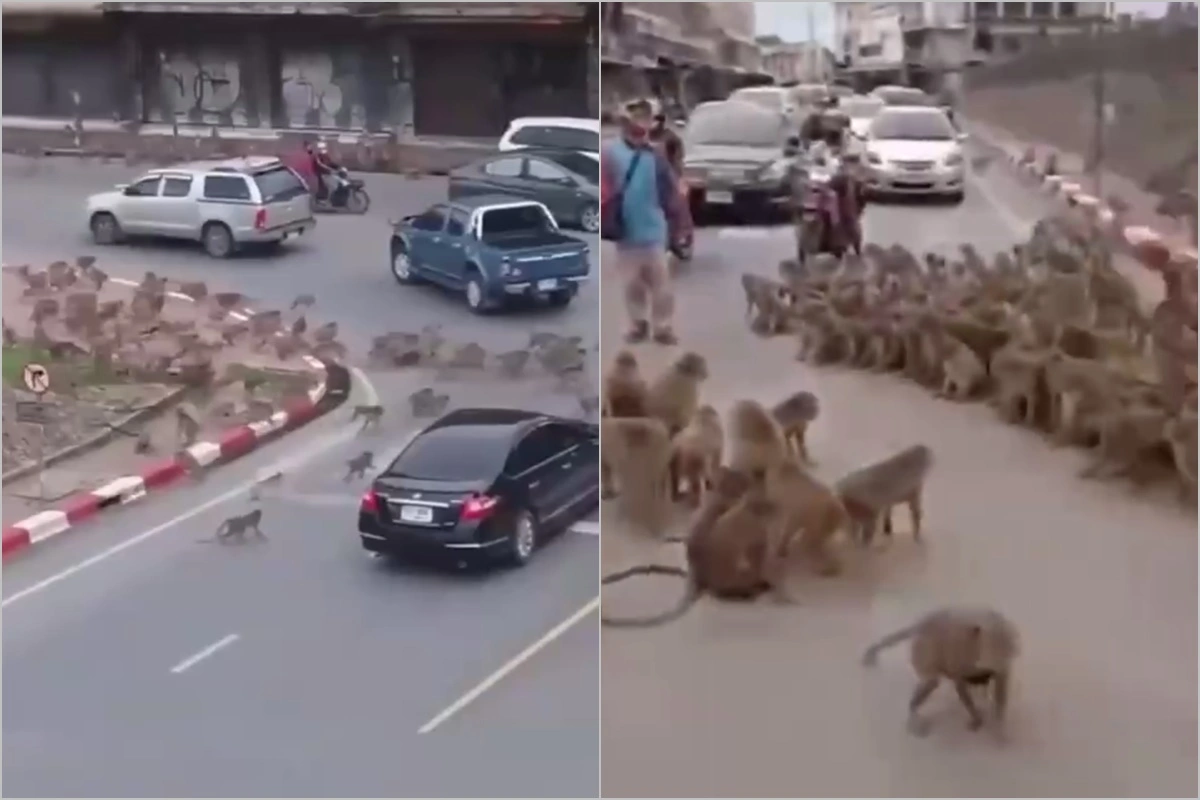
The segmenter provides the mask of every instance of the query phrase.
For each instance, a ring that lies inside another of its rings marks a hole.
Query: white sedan
[[[967,136],[956,129],[941,109],[933,107],[889,107],[880,111],[870,124],[865,141],[865,151],[870,191],[874,194],[932,195],[946,197],[956,203],[963,202],[965,187],[965,168],[962,143]]]

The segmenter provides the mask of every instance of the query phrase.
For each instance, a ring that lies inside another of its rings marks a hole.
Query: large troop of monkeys
[[[1091,445],[1096,459],[1082,474],[1089,477],[1125,475],[1142,484],[1161,469],[1174,469],[1184,493],[1194,497],[1196,466],[1195,295],[1168,274],[1167,299],[1150,314],[1142,313],[1135,290],[1114,267],[1105,247],[1049,222],[1038,225],[1029,242],[987,264],[968,246],[954,263],[931,254],[922,262],[900,248],[867,247],[862,258],[810,260],[806,268],[790,260],[780,265],[780,280],[743,276],[748,324],[761,335],[792,333],[798,339],[800,360],[900,372],[954,402],[986,397],[1005,419],[1045,430],[1056,444]],[[930,448],[916,444],[827,485],[812,474],[805,433],[820,411],[816,396],[802,391],[771,405],[743,398],[724,419],[699,398],[709,370],[703,356],[685,352],[660,375],[646,380],[632,351],[620,351],[605,373],[602,397],[602,491],[629,520],[652,532],[664,529],[672,500],[683,500],[694,510],[681,540],[686,548],[686,568],[644,563],[603,577],[604,586],[646,573],[684,577],[688,589],[675,609],[639,619],[601,615],[605,627],[659,626],[683,615],[702,596],[745,600],[767,595],[790,604],[784,566],[794,548],[804,553],[822,576],[841,571],[830,542],[843,529],[862,546],[870,544],[879,525],[890,536],[892,507],[907,505],[915,539],[921,536],[923,487],[934,461]],[[910,639],[911,661],[919,679],[909,704],[909,730],[922,735],[930,728],[917,712],[943,677],[952,682],[975,730],[983,723],[970,687],[990,688],[999,733],[1007,702],[1010,668],[1020,648],[1016,626],[993,608],[953,606],[937,610],[868,648],[862,663],[872,664],[879,650]]]

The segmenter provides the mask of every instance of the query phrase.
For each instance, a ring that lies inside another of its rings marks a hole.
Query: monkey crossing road
[[[824,578],[800,564],[788,582],[795,604],[701,600],[684,617],[650,629],[602,629],[602,783],[607,797],[720,796],[1196,796],[1196,519],[1170,500],[1138,496],[1120,484],[1094,484],[1075,477],[1084,462],[1080,453],[1055,449],[1030,431],[1002,423],[985,405],[944,402],[899,376],[798,363],[792,337],[759,338],[748,330],[739,282],[743,270],[772,278],[793,247],[790,229],[709,229],[698,231],[695,260],[676,281],[678,349],[639,345],[633,350],[648,381],[686,349],[703,355],[710,371],[698,399],[717,408],[728,433],[730,407],[748,397],[769,406],[800,390],[813,391],[821,410],[805,437],[816,475],[827,483],[921,443],[935,456],[923,493],[921,543],[913,542],[907,511],[892,514],[898,532],[864,551],[840,533],[834,545],[842,573]],[[927,738],[914,738],[904,726],[914,675],[903,647],[882,655],[871,673],[858,664],[864,648],[937,608],[960,603],[995,606],[1021,630],[1022,649],[1009,698],[1006,743],[972,732],[953,689],[944,684],[921,709],[938,721]],[[987,256],[1024,238],[1046,205],[993,167],[985,185],[972,182],[962,206],[871,205],[865,216],[867,241],[951,255],[967,240]],[[646,562],[683,566],[683,545],[655,542],[651,534],[617,524],[615,500],[604,505],[603,575]],[[605,616],[645,616],[670,610],[684,589],[677,577],[636,577],[603,590]],[[622,347],[620,294],[606,285],[601,297],[605,358]]]

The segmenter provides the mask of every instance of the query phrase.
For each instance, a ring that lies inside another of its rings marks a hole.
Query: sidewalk
[[[1161,199],[1138,186],[1135,182],[1105,170],[1102,174],[1104,196],[1097,199],[1103,207],[1108,208],[1126,228],[1148,228],[1179,260],[1190,261],[1192,270],[1196,268],[1197,249],[1188,232],[1192,222],[1186,219],[1174,220],[1157,212]],[[964,127],[983,142],[1003,150],[1014,163],[1021,163],[1032,148],[1034,159],[1031,168],[1038,170],[1043,168],[1049,155],[1054,154],[1057,160],[1058,176],[1056,183],[1060,186],[1074,184],[1081,188],[1080,197],[1092,197],[1095,190],[1094,179],[1085,173],[1083,157],[1078,154],[1066,152],[1050,145],[1025,141],[998,127],[966,118]],[[1113,208],[1114,204],[1125,206],[1119,213]]]
[[[252,155],[280,155],[298,150],[304,141],[321,137],[328,141],[334,157],[354,171],[429,174],[439,175],[496,150],[495,140],[445,137],[395,136],[389,133],[258,128],[221,128],[205,125],[179,125],[178,136],[170,124],[137,124],[107,120],[83,120],[83,132],[78,136],[72,119],[1,116],[4,152],[33,156],[52,155],[124,159],[136,162],[170,161]]]

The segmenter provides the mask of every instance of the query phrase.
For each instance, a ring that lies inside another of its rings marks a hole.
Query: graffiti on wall
[[[236,58],[227,53],[211,50],[192,52],[160,52],[161,101],[156,113],[152,113],[151,117],[161,116],[156,121],[185,121],[189,123],[224,125],[246,125],[248,121],[244,103],[240,64]]]
[[[366,125],[365,109],[360,97],[360,68],[352,53],[344,52],[292,51],[283,54],[281,68],[281,92],[287,124],[291,127],[361,129]]]

